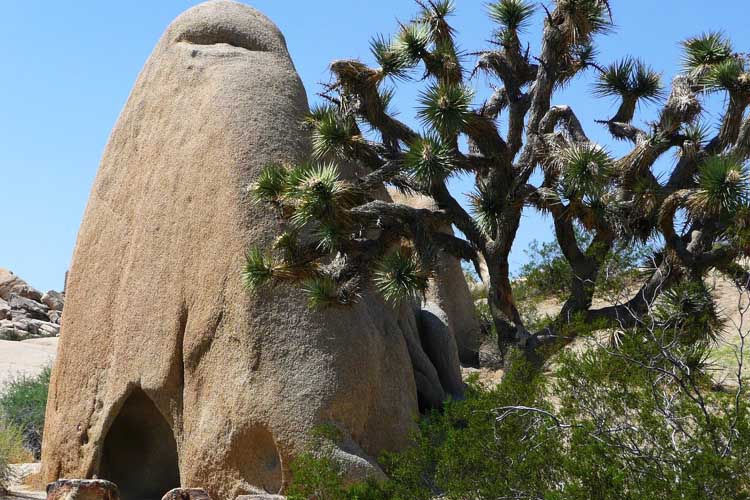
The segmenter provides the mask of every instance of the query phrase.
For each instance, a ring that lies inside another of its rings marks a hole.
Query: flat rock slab
[[[12,475],[8,493],[4,496],[0,495],[1,500],[41,500],[46,499],[46,492],[36,487],[34,481],[28,481],[30,476],[38,474],[41,468],[41,463],[10,464],[10,469]]]
[[[62,479],[49,484],[47,487],[47,500],[119,500],[119,491],[116,485],[109,481],[97,479],[92,480],[70,479]]]
[[[280,495],[270,494],[254,494],[250,495],[245,495],[239,496],[234,500],[286,500],[286,497]]]
[[[57,352],[58,338],[42,338],[23,341],[14,341],[0,340],[0,387],[4,386],[8,381],[19,376],[34,376],[53,363]]]
[[[197,488],[175,488],[166,493],[162,498],[162,500],[211,500],[205,490]]]

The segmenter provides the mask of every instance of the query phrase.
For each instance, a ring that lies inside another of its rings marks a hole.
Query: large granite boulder
[[[244,191],[267,163],[298,160],[308,152],[308,140],[300,121],[307,108],[305,93],[277,27],[257,11],[232,1],[212,1],[190,9],[171,24],[143,69],[110,138],[86,209],[67,282],[62,335],[49,393],[43,448],[43,477],[50,482],[60,477],[100,477],[117,483],[123,498],[158,498],[173,487],[203,487],[211,497],[222,499],[265,491],[278,494],[289,481],[289,461],[310,445],[314,428],[333,423],[347,435],[335,456],[348,467],[377,473],[372,456],[407,445],[418,408],[418,386],[440,385],[439,374],[421,347],[415,311],[406,305],[397,311],[367,294],[353,307],[310,312],[300,290],[282,286],[253,297],[242,286],[243,255],[252,244],[268,245],[280,230],[273,212],[248,202]]]

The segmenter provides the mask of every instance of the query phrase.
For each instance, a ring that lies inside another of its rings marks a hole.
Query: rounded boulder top
[[[267,17],[256,9],[241,3],[230,0],[211,0],[189,9],[173,21],[166,33],[166,37],[176,43],[185,43],[210,46],[222,44],[251,51],[272,52],[287,55],[286,41],[277,26]]]

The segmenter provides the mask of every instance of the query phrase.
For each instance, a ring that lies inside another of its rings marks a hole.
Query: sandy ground
[[[56,355],[58,338],[42,338],[23,341],[10,341],[0,340],[0,388],[9,380],[20,375],[34,375],[38,373],[46,366],[51,365]]]

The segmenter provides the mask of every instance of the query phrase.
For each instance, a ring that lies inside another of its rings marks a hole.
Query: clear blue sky
[[[60,2],[47,0],[4,0],[0,26],[5,63],[0,88],[0,267],[10,268],[39,289],[61,288],[89,191],[107,138],[139,71],[166,26],[178,13],[199,2],[190,0],[81,0]],[[281,28],[312,101],[321,81],[327,81],[327,63],[336,58],[361,58],[370,62],[368,43],[372,33],[393,33],[397,18],[406,19],[417,10],[410,0],[255,0],[249,3],[269,15]],[[719,29],[731,36],[738,51],[750,52],[750,5],[747,0],[611,0],[618,32],[600,39],[600,61],[607,62],[629,54],[643,58],[664,74],[667,83],[679,68],[679,41],[704,30]],[[487,48],[492,26],[485,16],[485,0],[457,0],[458,11],[454,21],[462,48],[469,51]],[[610,145],[607,135],[592,120],[607,117],[612,110],[612,102],[588,99],[589,78],[580,78],[554,102],[573,105],[591,138]],[[530,212],[525,218],[511,259],[516,267],[524,261],[523,250],[531,239],[550,240],[549,222]],[[415,85],[404,85],[395,106],[409,122],[413,116],[410,102],[417,90]],[[457,180],[452,187],[457,194],[469,190],[468,182]],[[533,51],[537,46],[535,30],[527,34]],[[484,77],[474,83],[486,87]],[[645,119],[653,111],[645,108]]]

